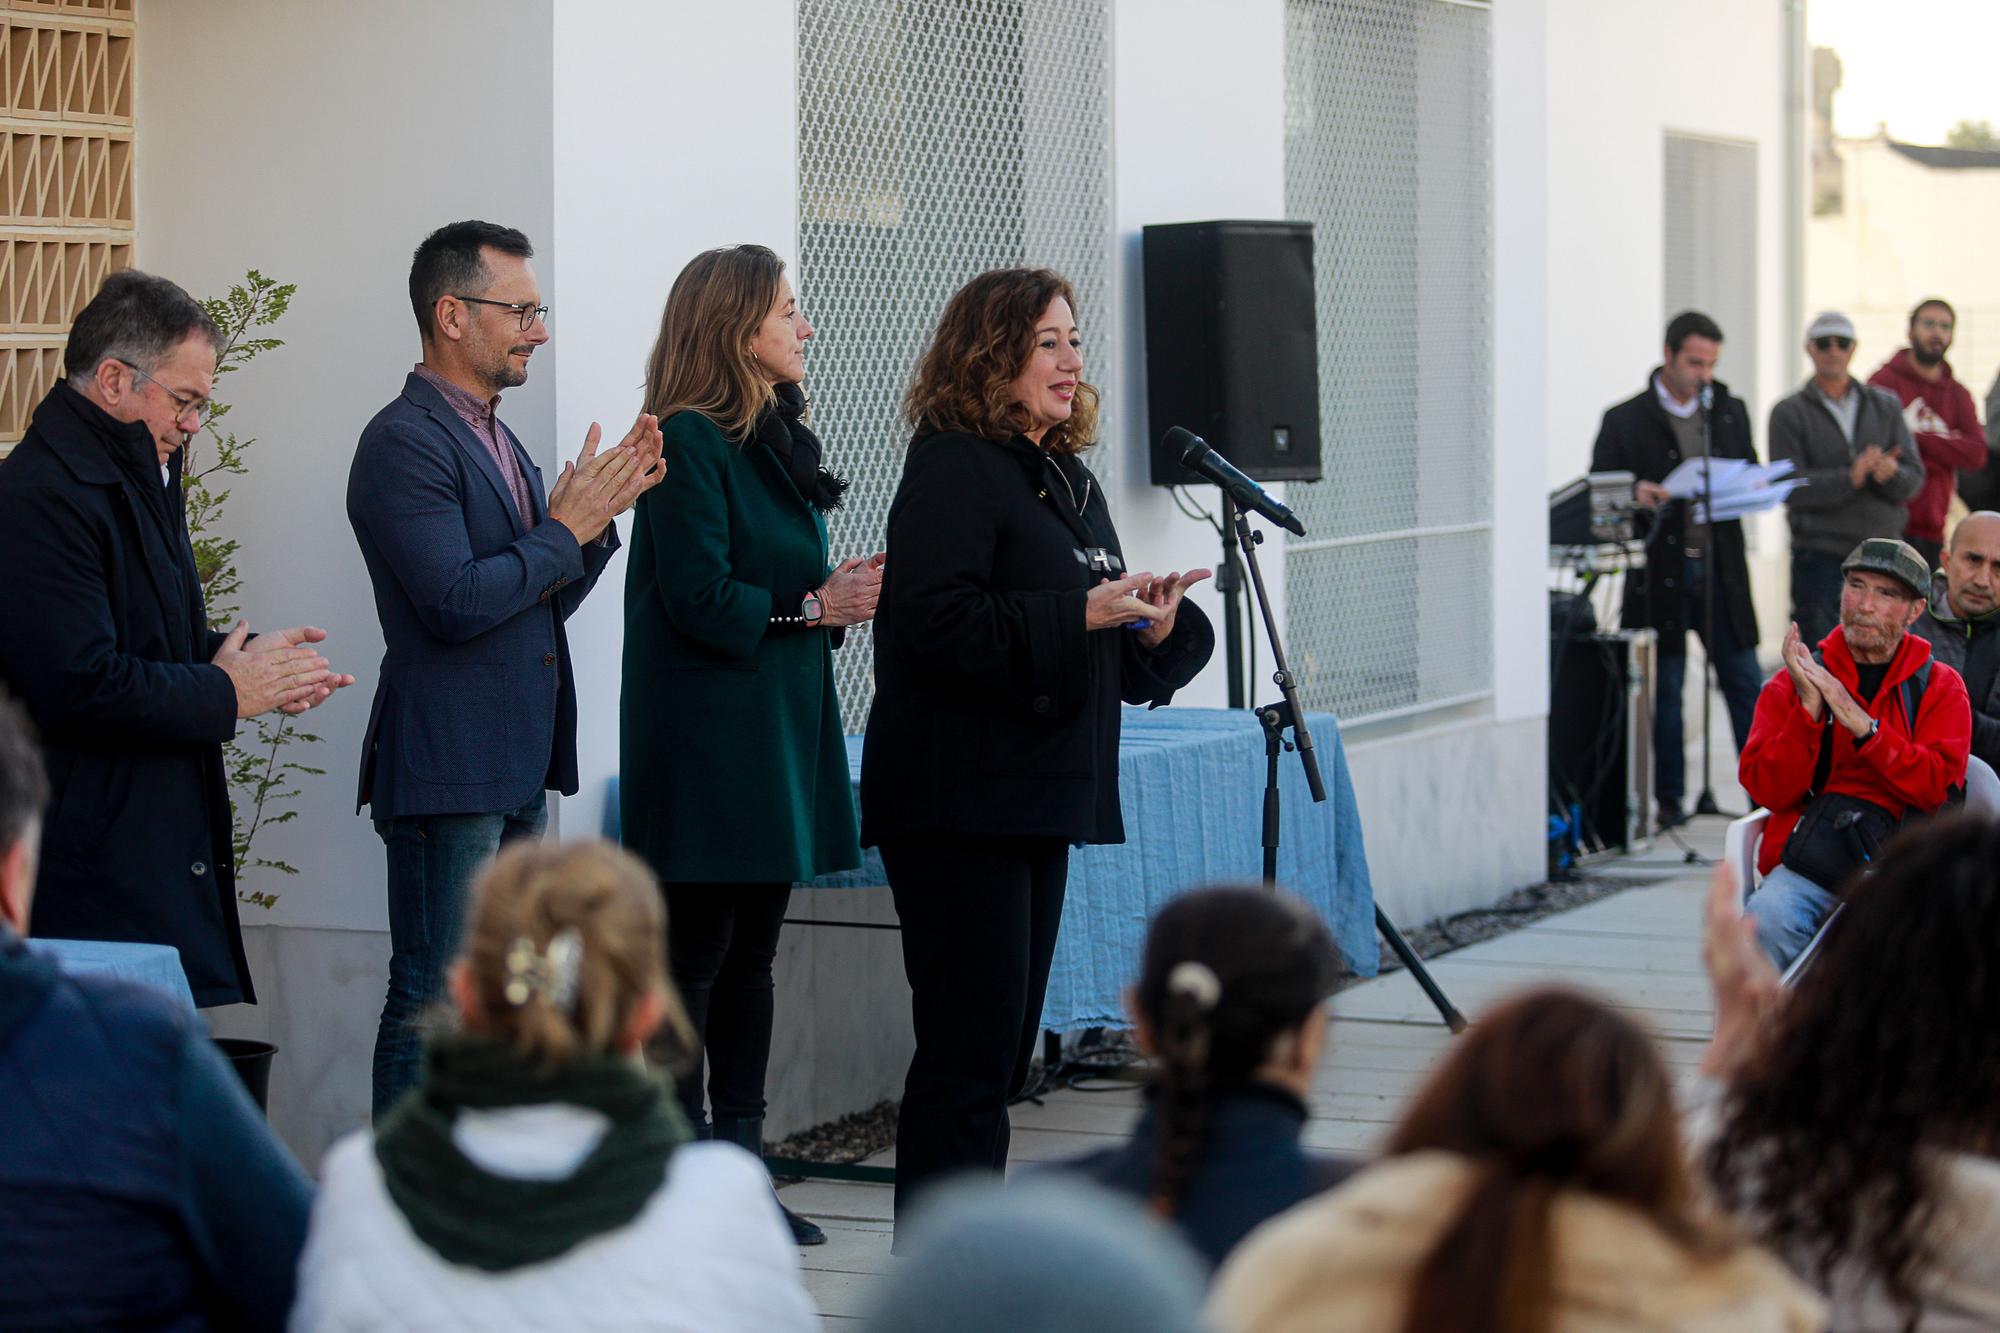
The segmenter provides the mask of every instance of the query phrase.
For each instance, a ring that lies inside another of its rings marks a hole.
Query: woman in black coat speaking
[[[1007,1101],[1029,1072],[1061,913],[1070,844],[1123,842],[1117,779],[1121,701],[1161,706],[1205,665],[1214,645],[1209,621],[1182,594],[1208,570],[1159,577],[1127,571],[1101,487],[1077,455],[1094,441],[1097,393],[1084,379],[1071,285],[1049,270],[1002,270],[980,275],[951,298],[914,376],[903,410],[915,433],[888,522],[888,560],[875,622],[876,693],[866,733],[862,783],[862,843],[880,846],[899,917],[917,1041],[898,1121],[897,1210],[938,1175],[962,1168],[1001,1170],[1008,1153]]]

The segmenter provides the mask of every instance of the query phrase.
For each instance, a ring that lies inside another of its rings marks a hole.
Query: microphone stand
[[[1233,514],[1236,545],[1243,555],[1266,635],[1272,649],[1273,679],[1281,691],[1280,702],[1257,707],[1257,715],[1266,737],[1266,779],[1262,827],[1263,883],[1270,888],[1276,887],[1281,824],[1280,753],[1287,748],[1298,752],[1313,802],[1324,803],[1326,790],[1307,722],[1285,654],[1257,559],[1257,547],[1263,540],[1263,533],[1252,528],[1248,514],[1238,510]],[[1467,1022],[1450,1002],[1390,918],[1376,904],[1374,911],[1376,927],[1437,1009],[1450,1032],[1463,1032]],[[1287,728],[1294,734],[1291,743],[1283,738]]]
[[[1713,664],[1716,563],[1716,553],[1713,539],[1711,446],[1712,442],[1711,408],[1705,403],[1701,408],[1701,485],[1698,494],[1698,523],[1702,536],[1703,566],[1703,611],[1702,786],[1694,807],[1694,813],[1705,815],[1723,814],[1712,787],[1712,698],[1720,677]]]
[[[1241,600],[1244,583],[1244,573],[1230,534],[1237,512],[1233,499],[1227,490],[1220,490],[1220,522],[1222,546],[1222,559],[1216,571],[1215,584],[1224,606],[1227,707],[1239,710],[1248,706],[1245,686],[1243,630]]]

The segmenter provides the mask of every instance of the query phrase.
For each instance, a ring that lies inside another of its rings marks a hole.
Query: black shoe
[[[787,1208],[780,1199],[779,1207],[789,1226],[796,1244],[803,1247],[825,1244],[827,1240],[826,1234],[818,1225]]]
[[[712,1135],[715,1140],[734,1143],[762,1159],[762,1117],[750,1119],[716,1117],[712,1123]],[[801,1246],[826,1244],[827,1237],[824,1231],[813,1222],[793,1212],[779,1200],[778,1205],[790,1228],[795,1243]],[[773,1198],[778,1199],[774,1187]]]
[[[1692,817],[1678,807],[1663,804],[1658,807],[1656,818],[1656,826],[1662,832],[1687,824]]]

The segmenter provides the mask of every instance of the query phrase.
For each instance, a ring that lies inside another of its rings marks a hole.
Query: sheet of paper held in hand
[[[1683,461],[1662,481],[1663,488],[1674,498],[1696,501],[1703,489],[1701,474],[1705,465],[1709,471],[1709,488],[1714,522],[1721,522],[1778,506],[1805,481],[1791,475],[1795,467],[1789,459],[1763,465],[1736,458],[1690,459]],[[1707,521],[1703,506],[1695,503],[1694,521]]]

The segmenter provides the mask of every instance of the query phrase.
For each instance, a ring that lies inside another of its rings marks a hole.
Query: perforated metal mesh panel
[[[1288,486],[1288,497],[1310,533],[1286,544],[1289,646],[1308,706],[1333,709],[1348,720],[1419,711],[1482,696],[1491,690],[1491,223],[1490,8],[1451,0],[1287,0],[1286,213],[1314,223],[1325,481]]]
[[[1734,396],[1754,406],[1761,402],[1757,390],[1757,146],[1668,133],[1664,145],[1663,321],[1686,309],[1699,309],[1713,318],[1724,332],[1724,347],[1717,374]]]
[[[831,463],[854,481],[845,505],[832,519],[836,555],[879,549],[908,438],[897,417],[901,394],[932,325],[952,292],[981,270],[1010,265],[1051,266],[1076,287],[1088,378],[1102,390],[1107,411],[1117,399],[1109,377],[1116,360],[1111,313],[1110,0],[797,0],[799,231],[798,289],[818,332],[807,349],[807,387]],[[834,656],[844,722],[850,733],[863,729],[872,695],[872,643],[864,630]],[[1088,457],[1100,475],[1110,468],[1109,450]]]

